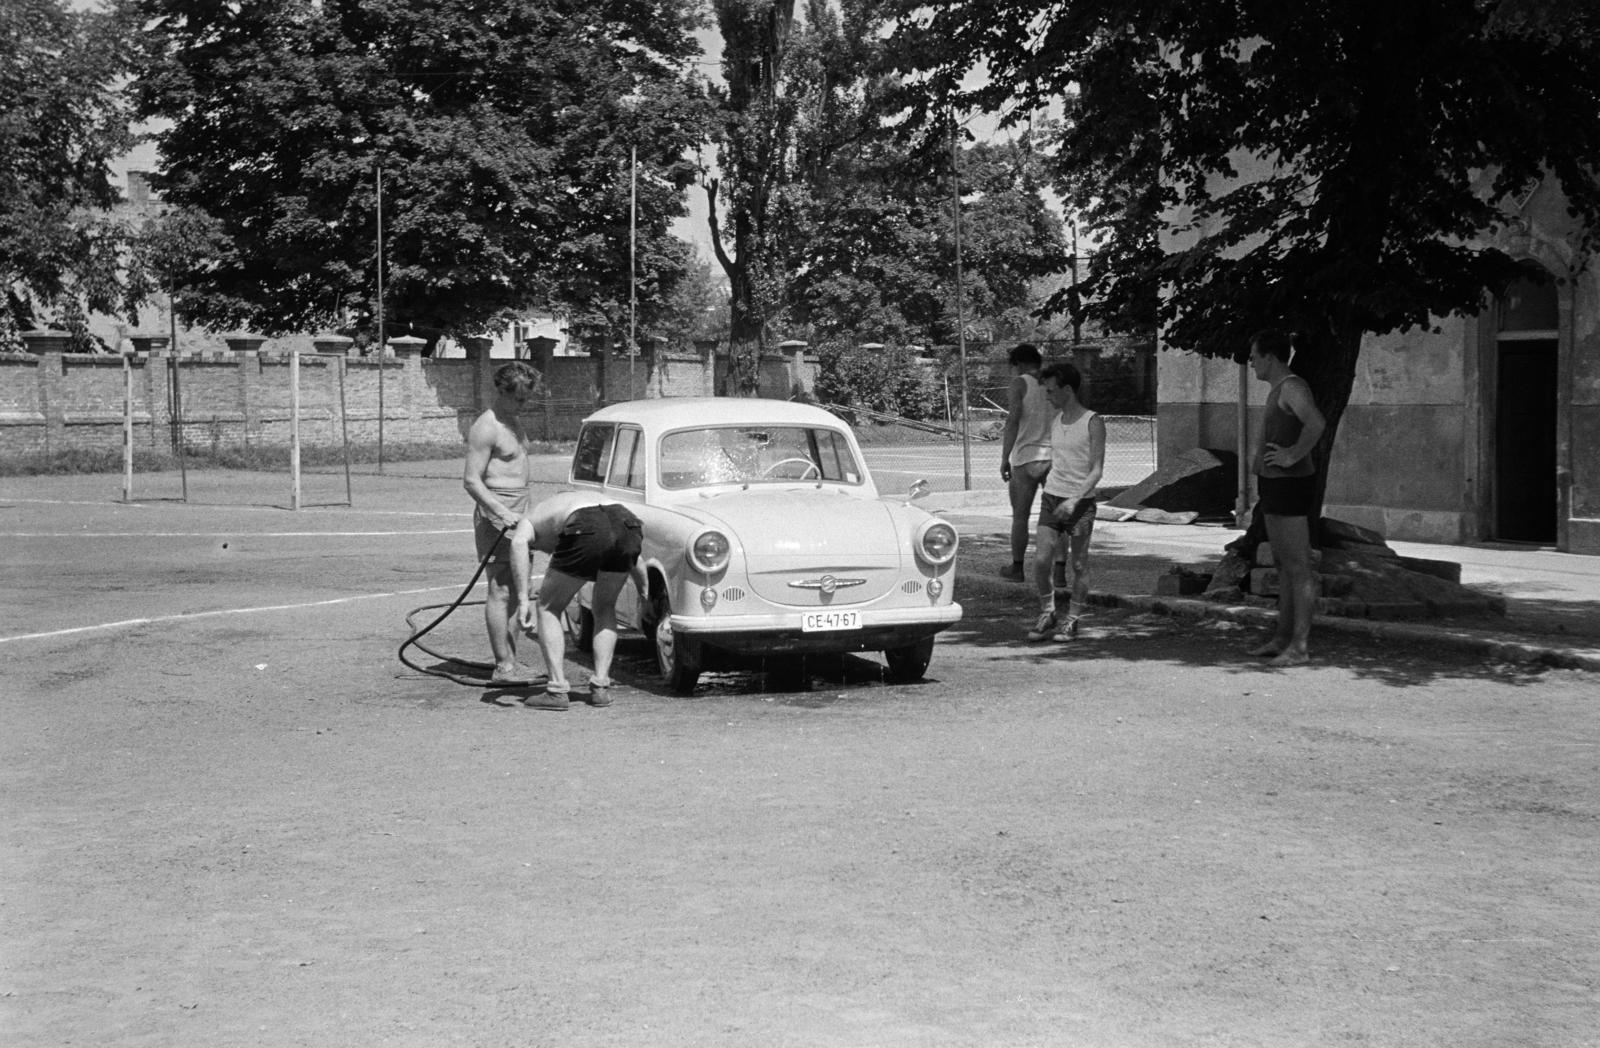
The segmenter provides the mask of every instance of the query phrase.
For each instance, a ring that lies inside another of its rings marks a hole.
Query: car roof
[[[837,417],[820,407],[792,401],[758,398],[725,397],[699,398],[670,397],[622,402],[606,406],[583,420],[587,422],[632,422],[654,430],[659,430],[684,426],[696,427],[744,424],[786,424],[847,428]]]

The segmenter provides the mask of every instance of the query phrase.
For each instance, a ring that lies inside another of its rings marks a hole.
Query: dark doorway
[[[1496,538],[1509,541],[1553,543],[1557,537],[1556,437],[1558,348],[1556,339],[1500,341],[1495,428],[1496,496]]]

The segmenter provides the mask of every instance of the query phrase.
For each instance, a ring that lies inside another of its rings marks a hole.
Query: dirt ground
[[[1105,612],[1075,645],[1026,644],[1027,593],[994,577],[1000,543],[972,534],[962,554],[964,621],[942,637],[926,684],[884,686],[873,658],[852,658],[808,678],[756,669],[712,676],[693,698],[671,698],[654,685],[643,643],[624,643],[615,706],[556,714],[403,670],[394,657],[410,607],[449,599],[474,567],[464,497],[447,464],[357,480],[357,507],[284,512],[285,478],[225,473],[191,475],[191,502],[116,506],[117,477],[0,480],[0,683],[6,727],[0,734],[0,1043],[19,1046],[1002,1046],[1600,1046],[1599,679],[1470,663],[1438,652],[1331,641],[1310,668],[1274,673],[1242,655],[1252,630]],[[441,630],[440,647],[482,657],[481,622],[466,614]],[[1099,555],[1104,577],[1165,566],[1110,543]],[[308,481],[308,502],[342,499],[342,478]]]

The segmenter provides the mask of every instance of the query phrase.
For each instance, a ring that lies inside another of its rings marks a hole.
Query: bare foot
[[[1278,656],[1284,650],[1284,646],[1278,641],[1274,639],[1263,644],[1249,651],[1248,654],[1255,657],[1269,657]]]
[[[1298,651],[1291,648],[1283,651],[1269,662],[1269,666],[1280,667],[1303,665],[1310,661],[1309,653],[1302,651]]]

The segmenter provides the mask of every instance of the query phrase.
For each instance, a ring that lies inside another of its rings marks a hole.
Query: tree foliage
[[[1069,99],[1056,162],[1066,194],[1108,244],[1094,259],[1078,310],[1109,321],[1153,320],[1173,346],[1215,356],[1237,356],[1252,331],[1270,324],[1292,324],[1306,336],[1294,366],[1309,379],[1329,426],[1318,454],[1324,465],[1350,394],[1362,335],[1429,325],[1437,316],[1478,311],[1486,296],[1521,273],[1517,260],[1485,244],[1485,236],[1511,221],[1515,199],[1534,179],[1553,177],[1586,227],[1580,247],[1586,254],[1600,230],[1600,43],[1593,6],[1581,0],[1333,0],[1287,4],[1274,0],[957,0],[908,17],[895,41],[901,67],[925,77],[911,122],[930,122],[950,97],[993,109]],[[980,62],[990,74],[982,88],[962,93],[959,79]],[[1179,238],[1164,252],[1159,238],[1169,230]]]
[[[667,292],[683,264],[666,231],[694,174],[684,151],[701,137],[705,105],[687,64],[695,54],[696,7],[687,0],[319,0],[261,0],[223,5],[204,0],[121,0],[146,26],[135,93],[140,116],[171,122],[158,136],[165,199],[215,217],[226,247],[211,264],[184,274],[197,319],[211,326],[248,326],[270,333],[314,328],[350,307],[370,318],[376,282],[376,169],[383,169],[386,298],[389,320],[457,334],[478,333],[509,312],[556,302],[615,327],[627,315],[629,147],[638,148],[641,275],[646,305]]]
[[[18,313],[24,321],[46,322],[32,315],[35,307],[60,311],[57,321],[81,329],[84,307],[106,313],[131,312],[139,302],[124,279],[129,232],[106,212],[120,200],[111,178],[110,163],[133,145],[127,108],[116,86],[126,67],[125,32],[115,18],[96,12],[74,12],[59,0],[8,0],[0,6],[0,284],[9,299],[0,327],[9,329]]]
[[[956,338],[951,160],[947,138],[908,151],[892,120],[900,106],[898,78],[885,62],[885,33],[903,6],[898,0],[808,0],[798,14],[791,3],[718,0],[719,21],[728,40],[723,65],[729,81],[713,205],[723,204],[724,219],[713,210],[713,229],[732,288],[735,347],[761,348],[772,329],[821,344],[940,342]],[[969,330],[1010,326],[1007,319],[1027,310],[1034,281],[1067,265],[1059,218],[1047,208],[1042,195],[1046,175],[1025,143],[963,144],[961,152],[964,281]]]

